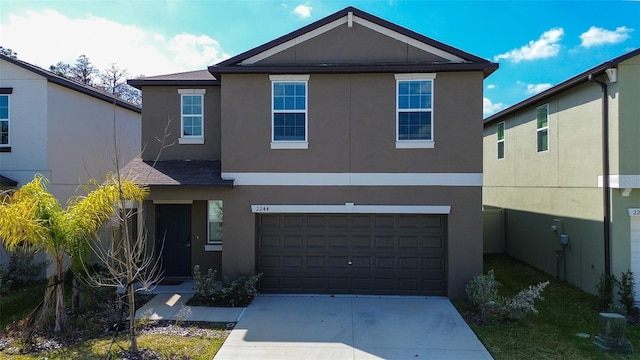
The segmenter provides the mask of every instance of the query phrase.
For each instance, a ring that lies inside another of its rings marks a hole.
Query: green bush
[[[17,250],[15,251],[9,252],[9,262],[5,265],[0,265],[0,294],[7,294],[15,286],[25,282],[37,279],[42,273],[46,265],[46,261],[36,262],[33,260],[35,253],[29,251]]]
[[[529,313],[537,314],[538,312],[534,305],[536,299],[544,300],[541,294],[545,287],[549,285],[549,281],[543,282],[523,290],[511,298],[499,296],[498,289],[503,285],[495,279],[493,270],[491,270],[485,275],[479,275],[473,278],[467,285],[465,289],[470,302],[477,312],[482,323],[484,323],[493,318],[500,319],[518,319],[523,317]]]
[[[609,275],[602,273],[600,276],[599,283],[596,285],[599,302],[599,309],[604,310],[608,309],[613,303],[613,294],[614,286],[617,280],[614,275]]]
[[[474,277],[466,286],[465,291],[471,304],[478,309],[483,320],[487,320],[496,310],[498,299],[499,301],[498,289],[503,285],[495,279],[494,272],[493,270],[489,270],[486,275],[479,275]]]
[[[217,272],[209,267],[206,276],[201,273],[199,265],[196,265],[194,268],[193,283],[194,281],[194,296],[202,299],[210,298],[216,295],[220,288],[219,282],[215,280]]]
[[[619,290],[618,293],[620,297],[620,302],[626,311],[625,315],[633,313],[635,307],[634,302],[634,281],[633,274],[630,270],[626,270],[628,271],[621,273],[620,281],[616,281],[616,284]]]
[[[200,305],[207,306],[236,307],[242,307],[247,306],[258,293],[256,285],[262,274],[255,275],[250,277],[242,276],[234,281],[224,286],[216,278],[217,272],[209,268],[206,275],[202,275],[199,265],[194,266],[194,296],[188,301],[188,305],[196,306]]]

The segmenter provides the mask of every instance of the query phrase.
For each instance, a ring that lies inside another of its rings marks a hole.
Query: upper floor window
[[[308,149],[308,122],[307,101],[308,95],[307,91],[309,75],[271,75],[270,79],[272,83],[272,137],[271,148],[276,149]]]
[[[505,155],[504,152],[505,141],[504,140],[505,138],[504,134],[505,126],[505,122],[501,122],[497,124],[497,155],[498,159],[503,159]]]
[[[10,145],[9,140],[9,125],[10,121],[9,116],[9,95],[3,94],[0,97],[0,147],[6,147]]]
[[[549,146],[548,141],[548,104],[538,107],[536,112],[537,114],[537,152],[541,152],[548,151]]]
[[[221,245],[223,237],[223,202],[220,200],[208,200],[208,238],[207,243],[214,245]]]
[[[205,89],[179,89],[178,92],[181,96],[181,135],[179,139],[180,144],[204,144],[204,99]]]
[[[396,82],[396,148],[430,148],[434,147],[433,126],[433,84],[436,74],[395,74]]]

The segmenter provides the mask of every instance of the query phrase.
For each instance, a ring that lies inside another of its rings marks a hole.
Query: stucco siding
[[[209,160],[220,159],[221,138],[220,127],[220,86],[182,86],[178,87],[150,86],[143,89],[143,105],[142,115],[144,119],[142,126],[142,144],[143,150],[142,159],[147,160],[188,160]],[[177,90],[188,88],[204,89],[204,144],[180,144],[179,139],[181,135],[181,97]]]
[[[640,85],[640,55],[622,63],[618,67],[618,95],[616,98],[618,105],[618,111],[619,127],[616,133],[620,143],[619,170],[619,174],[629,174],[640,175]]]
[[[361,205],[451,205],[451,211],[448,217],[447,268],[448,296],[461,298],[464,294],[464,287],[473,274],[479,274],[482,270],[482,224],[480,202],[481,188],[423,187],[285,187],[242,186],[231,189],[218,190],[205,188],[183,189],[177,191],[173,188],[154,188],[148,200],[194,200],[192,207],[196,208],[199,200],[222,200],[224,209],[224,230],[222,251],[220,254],[222,262],[222,275],[232,277],[242,274],[253,274],[256,270],[256,235],[255,222],[256,214],[252,213],[251,206],[263,204],[339,205],[349,202]],[[206,236],[206,212],[193,217],[193,239]],[[215,264],[213,254],[192,256],[192,260],[210,264]],[[203,245],[193,243],[195,253],[203,250]],[[154,215],[149,213],[147,219]]]
[[[116,171],[116,163],[121,167],[140,153],[141,125],[140,114],[54,84],[49,84],[47,100],[48,115],[48,162],[50,171],[51,190],[55,192],[63,202],[71,196],[76,195],[77,188],[89,179],[104,180],[107,173]]]
[[[267,75],[224,75],[222,94],[222,132],[226,135],[222,142],[223,172],[325,172],[332,173],[355,172],[393,172],[478,173],[482,171],[481,149],[482,73],[439,73],[434,81],[434,135],[435,147],[431,149],[395,149],[396,128],[395,79],[393,74],[311,75],[308,84],[308,150],[271,149],[271,83]],[[232,140],[242,138],[242,142]]]
[[[337,27],[260,61],[261,64],[294,64],[327,63],[335,64],[346,63],[376,63],[387,62],[446,61],[442,58],[411,46],[404,42],[370,29],[358,23],[354,23],[352,28],[348,28],[346,23]]]
[[[12,93],[9,97],[10,139],[11,152],[0,152],[0,169],[4,175],[18,181],[18,186],[23,185],[33,179],[34,173],[40,173],[46,176],[50,176],[47,155],[48,148],[47,135],[47,116],[48,112],[47,97],[47,80],[43,77],[35,74],[20,67],[4,61],[0,61],[0,87],[13,88]]]

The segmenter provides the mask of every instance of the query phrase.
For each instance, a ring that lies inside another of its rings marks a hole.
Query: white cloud
[[[301,17],[302,18],[307,18],[311,16],[312,7],[311,7],[307,5],[298,5],[293,11],[293,13]]]
[[[529,41],[529,43],[521,48],[512,50],[506,53],[501,54],[494,57],[494,61],[498,61],[501,59],[509,60],[516,63],[525,60],[532,60],[552,57],[558,55],[560,48],[559,42],[564,34],[564,30],[561,28],[553,28],[543,33],[537,41]]]
[[[527,91],[526,89],[527,94],[534,95],[544,91],[552,87],[553,85],[549,83],[543,83],[539,84],[527,84]]]
[[[581,46],[585,47],[589,47],[608,44],[614,44],[622,42],[626,40],[631,36],[628,34],[634,30],[625,26],[619,27],[614,31],[609,30],[594,26],[588,28],[590,29],[579,36],[582,41]]]
[[[493,84],[490,84],[485,87],[488,89],[494,89],[497,87]]]
[[[483,115],[490,115],[499,111],[503,109],[505,104],[501,103],[495,103],[495,104],[489,99],[485,97],[483,99]]]
[[[20,59],[46,69],[60,61],[73,64],[79,55],[86,55],[96,68],[104,70],[114,63],[119,67],[126,70],[132,78],[143,73],[148,76],[201,69],[230,57],[223,50],[217,41],[205,35],[178,34],[168,38],[162,35],[137,27],[90,15],[80,18],[70,18],[56,11],[46,10],[29,11],[22,15],[10,15],[7,22],[0,24],[0,33],[2,33],[2,45],[15,51]]]

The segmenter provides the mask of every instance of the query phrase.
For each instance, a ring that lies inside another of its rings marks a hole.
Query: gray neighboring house
[[[504,209],[506,252],[511,255],[592,293],[596,293],[596,286],[602,273],[609,272],[619,277],[623,271],[632,270],[637,281],[640,271],[640,48],[601,64],[484,120],[484,204]],[[636,301],[640,301],[640,292],[636,291]]]
[[[18,188],[32,180],[36,172],[44,175],[50,182],[46,188],[64,205],[71,196],[76,196],[78,187],[92,178],[103,179],[106,173],[114,170],[114,137],[117,141],[121,166],[140,154],[141,128],[141,109],[137,106],[118,100],[92,87],[59,76],[53,73],[18,59],[0,55],[0,189]]]
[[[142,157],[131,162],[126,169],[152,190],[142,207],[150,241],[165,245],[161,255],[166,277],[191,277],[193,266],[216,269],[222,276],[232,279],[241,274],[263,273],[259,288],[264,293],[378,294],[463,296],[466,282],[482,271],[482,114],[483,80],[499,67],[495,64],[359,10],[351,7],[204,70],[128,81],[143,92]]]

